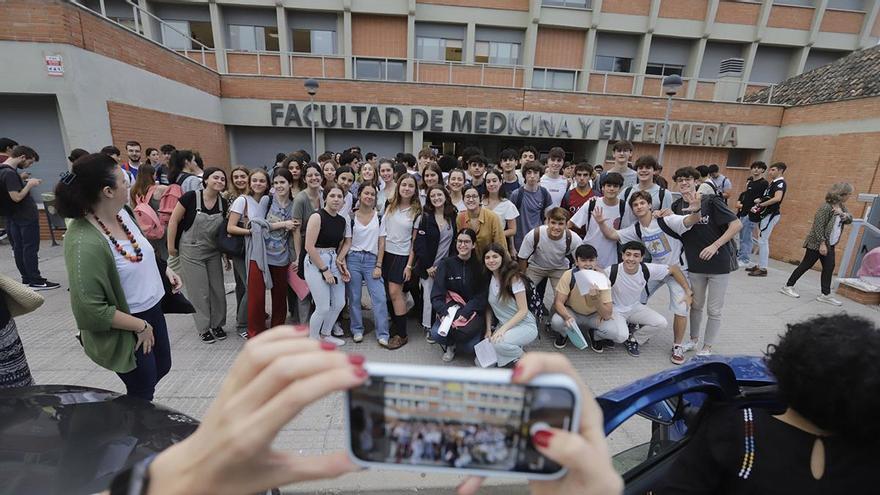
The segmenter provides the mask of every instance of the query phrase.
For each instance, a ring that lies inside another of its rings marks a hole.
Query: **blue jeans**
[[[754,223],[750,220],[748,215],[739,218],[742,224],[742,229],[739,234],[740,238],[740,242],[738,256],[738,260],[745,264],[749,264],[750,260],[753,243],[752,234]]]
[[[153,326],[154,346],[149,354],[144,354],[142,348],[135,351],[136,365],[135,369],[126,373],[117,373],[125,384],[127,395],[141,398],[149,401],[153,400],[156,385],[171,369],[171,355],[170,346],[165,318],[161,308],[161,302],[146,311],[132,314],[132,316],[145,320]]]
[[[46,280],[41,276],[38,263],[38,253],[40,245],[40,229],[38,220],[28,221],[22,221],[7,217],[7,229],[12,246],[15,262],[25,285],[42,283]]]
[[[362,251],[357,251],[347,254],[347,266],[351,276],[351,280],[347,285],[351,327],[352,335],[362,335],[364,330],[361,303],[360,305],[362,286],[365,281],[371,299],[377,337],[379,339],[389,339],[389,325],[386,295],[382,278],[373,278],[372,272],[376,266],[377,258],[373,253]]]
[[[474,354],[474,347],[483,339],[485,328],[485,315],[478,313],[465,327],[457,328],[451,328],[446,336],[441,336],[438,332],[440,324],[439,318],[431,328],[431,337],[445,349],[450,344],[456,346],[456,352],[463,352],[469,354]]]
[[[758,264],[759,268],[767,270],[766,269],[768,265],[770,252],[769,242],[773,230],[782,216],[777,214],[767,217],[759,222],[759,230],[760,230],[758,239],[759,251],[759,259]]]

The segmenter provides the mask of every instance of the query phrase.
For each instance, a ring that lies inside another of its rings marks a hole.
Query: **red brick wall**
[[[860,33],[864,18],[866,14],[861,12],[844,11],[840,11],[828,9],[826,10],[820,25],[820,31],[827,32],[831,32],[857,34]]]
[[[743,3],[724,0],[719,2],[718,8],[716,12],[715,21],[721,23],[754,25],[757,23],[760,13],[760,4]]]
[[[539,27],[536,43],[535,65],[541,67],[556,67],[578,69],[582,66],[584,45],[586,32],[578,30]]]
[[[648,15],[650,12],[650,0],[604,0],[602,6],[602,12],[638,15]]]
[[[659,13],[659,17],[682,19],[699,20],[701,21],[705,19],[708,7],[708,0],[663,0],[660,5]]]
[[[810,7],[806,7],[782,5],[774,5],[771,9],[767,25],[769,27],[809,30],[815,10]]]
[[[109,114],[113,144],[123,151],[126,140],[135,140],[140,142],[143,148],[156,147],[169,143],[180,149],[190,149],[199,151],[207,166],[219,166],[230,170],[229,147],[224,125],[178,115],[161,112],[124,104],[108,101],[107,106]]]

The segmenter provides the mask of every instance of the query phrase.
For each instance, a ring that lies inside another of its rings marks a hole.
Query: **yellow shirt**
[[[569,269],[563,273],[556,288],[557,293],[568,295],[568,297],[565,305],[581,315],[589,315],[597,312],[599,305],[612,302],[612,292],[610,288],[598,291],[597,296],[582,295],[575,284],[575,290],[570,289],[573,270]]]
[[[498,243],[507,253],[507,247],[506,240],[503,233],[504,229],[500,217],[488,208],[482,206],[480,213],[476,220],[478,228],[475,230],[477,235],[476,246],[477,253],[482,263],[482,256],[486,248],[493,243]],[[457,218],[457,224],[459,231],[465,228],[472,228],[468,211],[462,211]]]

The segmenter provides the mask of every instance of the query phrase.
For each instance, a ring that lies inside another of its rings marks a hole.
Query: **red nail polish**
[[[367,370],[361,367],[358,367],[354,369],[354,373],[357,378],[364,378],[368,376],[368,374]]]
[[[539,430],[532,435],[532,440],[534,444],[540,447],[545,448],[549,447],[549,444],[554,433],[549,430]]]
[[[334,344],[330,342],[325,341],[321,341],[320,344],[321,349],[329,351],[336,350],[337,346]]]
[[[517,363],[514,367],[512,374],[511,379],[515,379],[522,374],[522,369],[520,363]]]
[[[365,357],[363,355],[359,354],[349,354],[348,356],[348,360],[350,364],[357,366],[361,366],[365,361]]]

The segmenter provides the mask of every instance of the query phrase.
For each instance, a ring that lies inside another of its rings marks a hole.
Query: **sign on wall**
[[[321,103],[310,104],[305,102],[271,102],[270,107],[271,125],[277,127],[315,128],[413,132],[417,131],[459,134],[483,134],[497,136],[512,136],[567,139],[610,140],[626,139],[634,142],[660,143],[663,125],[662,121],[535,112],[499,111],[467,109]],[[738,126],[723,123],[671,122],[666,144],[689,146],[701,146],[735,148],[738,144]]]
[[[61,77],[64,75],[64,71],[63,60],[61,55],[45,55],[45,61],[47,72],[49,76]]]

